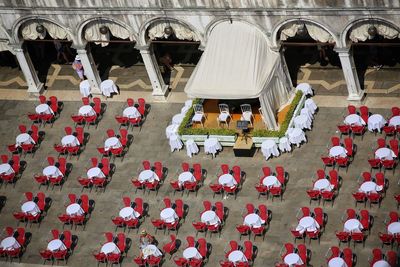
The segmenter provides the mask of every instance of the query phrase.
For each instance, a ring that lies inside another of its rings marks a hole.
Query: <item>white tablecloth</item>
[[[210,210],[206,211],[201,214],[201,222],[211,225],[219,224],[221,222],[219,218],[214,211]]]
[[[291,146],[287,137],[283,137],[279,139],[279,145],[278,145],[281,152],[286,152],[284,151],[290,152],[291,150]]]
[[[170,208],[164,208],[160,213],[160,218],[167,223],[171,223],[175,222],[178,218],[178,217],[174,209]]]
[[[92,106],[88,105],[83,105],[85,106],[80,107],[78,113],[79,115],[84,116],[92,116],[96,115],[96,113],[94,109],[93,110]]]
[[[23,134],[19,134],[16,138],[16,145],[19,146],[23,144],[35,144],[35,142],[32,138],[28,133],[21,133]]]
[[[186,149],[187,155],[191,158],[193,154],[197,154],[199,151],[199,149],[197,145],[194,141],[193,139],[190,139],[186,141]]]
[[[119,254],[120,252],[119,248],[117,246],[114,242],[108,242],[104,244],[103,245],[101,248],[101,252],[105,254],[116,253],[114,254]]]
[[[310,216],[306,216],[302,218],[301,218],[296,229],[296,230],[301,232],[301,233],[305,231],[309,232],[313,232],[319,229],[320,227],[320,226],[316,220],[312,217]]]
[[[314,184],[314,188],[315,190],[332,191],[333,187],[330,183],[330,181],[326,179],[321,179],[317,180]]]
[[[382,115],[378,114],[372,114],[368,119],[368,130],[371,131],[377,130],[380,132],[382,127],[386,124],[386,120],[384,119]]]
[[[375,158],[391,160],[396,156],[394,152],[391,149],[387,148],[380,148],[375,151]]]
[[[317,108],[317,106],[314,101],[310,98],[308,99],[306,99],[305,102],[305,107],[309,109],[312,113],[313,114],[314,114]]]
[[[301,128],[291,128],[288,133],[289,141],[292,144],[296,144],[299,148],[299,146],[303,141],[306,142],[307,140],[305,135]]]
[[[133,118],[137,118],[141,117],[141,115],[139,111],[138,112],[137,108],[132,106],[133,107],[128,107],[124,109],[123,114],[124,117]]]
[[[380,261],[375,262],[372,267],[391,267],[389,263],[387,261],[383,260],[378,260]]]
[[[218,180],[219,184],[229,186],[231,187],[237,184],[236,180],[234,178],[231,174],[224,174],[220,176]]]
[[[149,182],[153,182],[155,180],[159,181],[159,178],[156,173],[151,170],[143,170],[139,175],[138,180],[142,182],[148,181]]]
[[[294,118],[294,124],[296,128],[305,129],[311,129],[311,123],[307,116],[305,115],[299,115]]]
[[[378,185],[375,182],[369,181],[362,183],[359,189],[359,191],[366,193],[373,192],[381,191],[378,189],[380,189]]]
[[[347,265],[342,258],[338,257],[336,257],[331,259],[330,259],[328,263],[328,266],[331,267],[347,267]]]
[[[47,167],[43,169],[43,175],[49,177],[54,177],[63,176],[63,175],[59,169],[57,167],[53,166],[47,166]]]
[[[186,248],[183,252],[183,257],[187,259],[195,258],[200,259],[202,259],[202,257],[198,250],[194,247],[188,247],[190,248]]]
[[[299,255],[295,253],[291,253],[287,255],[286,255],[284,259],[284,261],[286,264],[290,266],[296,264],[300,265],[303,264],[303,263]]]
[[[65,136],[61,139],[61,142],[64,147],[65,146],[79,146],[80,144],[79,140],[73,135],[67,135]]]
[[[355,114],[351,114],[345,117],[344,123],[348,125],[365,125],[366,123],[359,115]]]
[[[276,176],[271,176],[273,175],[269,176],[268,176],[264,178],[262,182],[264,186],[270,187],[275,186],[281,186],[281,185],[279,181]]]
[[[231,252],[230,252],[228,256],[228,260],[231,262],[235,263],[236,262],[247,262],[247,259],[242,251],[238,250],[236,250]]]
[[[22,212],[31,214],[35,216],[36,214],[40,213],[40,210],[36,203],[32,201],[27,201],[21,206],[21,210]]]
[[[87,177],[90,179],[95,177],[99,178],[103,178],[107,177],[105,175],[100,168],[96,167],[92,167],[94,168],[90,168],[87,172]]]
[[[11,165],[7,163],[2,163],[4,164],[0,164],[0,174],[3,174],[8,175],[14,173],[14,170],[13,170]]]
[[[133,218],[137,218],[141,215],[139,213],[135,211],[132,207],[125,207],[121,209],[118,215],[126,220],[133,219]]]
[[[185,115],[189,110],[190,110],[191,106],[183,106],[181,109],[181,114]]]
[[[116,149],[122,147],[122,145],[118,138],[116,137],[109,137],[111,138],[107,138],[104,143],[104,147],[105,151],[107,151],[111,149]]]
[[[300,114],[303,115],[307,116],[308,119],[310,123],[311,123],[313,119],[314,119],[313,114],[308,108],[305,107],[301,109]]]
[[[38,104],[40,105],[36,106],[35,110],[37,114],[54,114],[54,113],[50,107],[49,105],[45,104]]]
[[[264,140],[261,145],[261,149],[262,153],[267,160],[271,155],[272,155],[276,157],[280,155],[277,144],[272,140]]]
[[[340,146],[335,146],[331,148],[330,148],[329,152],[329,156],[332,157],[346,157],[347,155],[347,151],[344,147]]]
[[[196,181],[192,173],[190,172],[182,172],[178,177],[178,183],[182,185],[183,183],[189,181],[187,182],[192,182]]]
[[[193,103],[193,100],[191,99],[187,100],[186,100],[184,105],[188,107],[191,107]]]
[[[389,121],[389,125],[391,126],[396,126],[394,127],[399,126],[400,126],[400,116],[396,116],[392,117]]]
[[[216,138],[209,138],[204,141],[204,149],[206,154],[207,154],[211,153],[215,158],[215,154],[223,148]]]
[[[394,222],[390,224],[389,224],[387,228],[388,232],[388,233],[393,234],[399,234],[400,232],[400,222]]]
[[[47,249],[51,251],[64,250],[66,250],[67,249],[63,242],[61,240],[57,239],[55,239],[51,240],[48,244]]]
[[[183,144],[183,143],[180,139],[178,135],[173,134],[173,135],[170,136],[169,143],[171,151],[172,152],[176,150],[178,150],[178,152],[181,148],[182,150]]]
[[[10,250],[17,249],[21,246],[20,245],[17,240],[13,237],[10,236],[3,239],[0,244],[0,247],[4,249],[5,250]]]
[[[113,81],[111,80],[105,80],[100,84],[100,88],[102,92],[102,94],[108,97],[112,96],[111,95],[111,93],[118,93],[118,91],[117,87]]]
[[[71,215],[84,215],[84,212],[80,205],[77,203],[72,203],[74,204],[70,204],[66,209],[66,214]]]
[[[248,226],[258,228],[256,227],[261,227],[262,224],[266,222],[265,221],[261,219],[261,218],[258,214],[254,213],[253,213],[246,215],[246,217],[244,219],[244,224]]]
[[[85,81],[80,82],[79,89],[80,87],[80,92],[83,97],[88,97],[91,93],[91,89],[90,84],[88,80],[83,80]]]
[[[148,245],[142,249],[143,257],[145,259],[149,258],[147,257],[154,255],[152,256],[158,257],[162,256],[162,252],[154,245],[150,244]]]
[[[299,90],[303,92],[304,94],[309,95],[313,95],[313,92],[311,87],[310,84],[306,83],[301,83],[296,86],[296,90]]]
[[[349,232],[361,232],[363,228],[363,227],[359,220],[355,219],[348,219],[344,224],[344,231]]]
[[[182,120],[183,120],[185,115],[180,113],[181,114],[177,114],[173,116],[172,120],[172,124],[179,125],[181,124]]]
[[[166,137],[169,138],[170,138],[171,135],[177,135],[178,133],[179,125],[174,124],[170,124],[172,125],[167,126],[166,131]]]

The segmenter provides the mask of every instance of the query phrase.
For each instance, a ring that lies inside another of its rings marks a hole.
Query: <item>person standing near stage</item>
[[[84,79],[84,71],[83,66],[81,62],[81,60],[78,54],[75,58],[74,63],[73,61],[72,67],[76,72],[78,75],[81,81],[85,80]]]

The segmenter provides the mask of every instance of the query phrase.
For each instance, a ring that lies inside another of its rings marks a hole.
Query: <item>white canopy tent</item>
[[[199,62],[191,76],[185,88],[185,92],[191,97],[214,99],[238,99],[259,98],[264,118],[269,129],[277,129],[276,114],[280,107],[288,101],[294,91],[283,69],[279,53],[271,51],[263,33],[255,27],[243,22],[233,21],[232,23],[228,22],[222,22],[215,26],[211,33],[205,50]]]

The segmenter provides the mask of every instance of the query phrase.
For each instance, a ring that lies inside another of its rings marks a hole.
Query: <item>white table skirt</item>
[[[178,151],[182,149],[183,145],[183,143],[177,135],[174,134],[170,136],[169,143],[171,151],[172,152],[174,152],[175,150],[179,150]]]
[[[185,115],[180,113],[175,115],[174,115],[172,119],[172,124],[179,125],[180,125],[183,120]]]
[[[296,128],[305,129],[311,129],[311,122],[306,115],[299,115],[294,118],[294,124]]]
[[[101,252],[105,254],[116,253],[114,254],[119,254],[120,252],[119,248],[117,246],[114,242],[108,242],[104,244],[103,245],[101,248]]]
[[[363,227],[359,220],[355,219],[348,219],[344,224],[344,231],[349,232],[361,232],[363,228]]]
[[[146,260],[149,256],[153,256],[158,257],[162,256],[162,252],[154,245],[150,244],[143,248],[142,251],[144,260],[145,258]]]
[[[314,188],[315,190],[332,191],[333,187],[330,183],[330,181],[326,179],[321,179],[317,180],[314,184]]]
[[[43,175],[49,177],[54,177],[63,176],[63,175],[59,169],[57,167],[53,166],[47,166],[47,167],[43,169]]]
[[[10,250],[17,249],[21,246],[20,245],[16,239],[14,237],[10,236],[3,239],[0,244],[0,247],[4,249],[5,250]]]
[[[209,138],[204,141],[204,149],[206,154],[212,154],[215,158],[215,154],[223,148],[216,138]]]
[[[190,110],[191,106],[183,106],[181,109],[181,114],[185,115],[189,110]]]
[[[10,175],[10,174],[14,173],[14,171],[11,165],[7,163],[2,163],[4,164],[0,164],[0,174]]]
[[[148,181],[149,182],[153,182],[155,180],[159,181],[159,178],[156,173],[151,170],[143,170],[139,175],[138,180],[142,182]]]
[[[196,181],[192,173],[190,172],[182,172],[178,177],[178,181],[181,185],[185,182],[192,182]]]
[[[392,160],[396,155],[395,154],[391,149],[387,148],[380,148],[375,151],[375,158],[382,159]]]
[[[390,224],[389,224],[387,228],[388,232],[389,233],[394,235],[395,234],[399,234],[400,232],[400,222],[394,222]]]
[[[302,218],[301,218],[296,229],[297,230],[301,232],[307,231],[308,232],[313,232],[319,229],[320,227],[320,226],[316,220],[312,217],[310,216],[306,216]]]
[[[194,247],[188,247],[190,248],[186,248],[183,252],[183,257],[187,259],[195,258],[198,259],[202,259],[202,257],[198,250]]]
[[[278,177],[274,176],[270,175],[272,176],[268,176],[264,178],[262,182],[264,186],[270,187],[275,186],[281,186],[281,184],[277,178]]]
[[[178,133],[179,125],[174,124],[170,124],[172,125],[167,126],[165,131],[167,139],[168,137],[169,139],[171,135],[177,135]]]
[[[261,149],[262,153],[267,160],[271,155],[272,155],[276,157],[280,155],[277,144],[272,140],[264,140],[261,145]]]
[[[199,149],[197,145],[194,141],[193,139],[190,139],[186,141],[186,149],[187,155],[191,158],[193,154],[195,154],[199,153]]]
[[[258,214],[252,213],[247,215],[246,216],[244,219],[244,224],[248,226],[258,228],[256,227],[261,227],[262,224],[266,222],[262,220]]]
[[[104,96],[110,97],[111,95],[111,93],[118,93],[118,91],[117,87],[114,82],[114,81],[107,79],[109,80],[103,80],[105,81],[101,82],[100,87],[101,91]]]
[[[313,114],[314,114],[317,108],[318,108],[314,101],[310,98],[309,97],[306,101],[305,99],[305,107],[309,109],[312,113]]]
[[[40,211],[40,210],[36,203],[32,201],[27,201],[21,206],[21,210],[22,212],[31,214],[35,216],[36,215],[41,212]]]
[[[88,105],[83,105],[85,106],[80,107],[78,111],[78,114],[82,116],[92,116],[96,115],[96,113],[94,109],[93,110],[92,106]]]
[[[206,211],[201,214],[201,222],[206,223],[210,225],[220,224],[219,223],[221,222],[219,218],[214,211],[210,210]]]
[[[383,260],[378,260],[380,261],[375,262],[372,267],[391,267],[389,263],[387,261]]]
[[[111,149],[116,149],[122,147],[122,145],[118,138],[116,137],[109,137],[111,138],[107,138],[104,143],[104,147],[105,151],[107,151]]]
[[[359,189],[359,191],[366,193],[373,192],[381,191],[378,189],[380,189],[378,185],[375,182],[369,181],[362,183]]]
[[[160,213],[160,218],[167,223],[172,223],[176,221],[179,218],[176,213],[174,209],[170,208],[164,208]]]
[[[299,146],[303,141],[306,142],[307,140],[305,135],[301,128],[292,128],[292,130],[290,130],[288,134],[289,140],[290,143],[295,144],[299,147]]]
[[[79,140],[73,135],[67,135],[65,136],[61,139],[61,142],[64,147],[65,146],[79,146],[80,144]]]
[[[133,219],[133,218],[137,218],[141,215],[139,213],[135,211],[132,207],[125,207],[121,209],[118,215],[126,220]]]
[[[330,259],[328,263],[328,266],[331,267],[347,267],[347,265],[343,259],[339,257],[335,257],[335,258]]]
[[[303,115],[307,116],[308,119],[310,123],[311,123],[314,118],[313,113],[307,108],[305,107],[301,109],[300,114]]]
[[[61,240],[57,239],[54,239],[50,241],[47,246],[47,249],[51,251],[64,250],[66,250],[67,249],[63,242]]]
[[[79,89],[80,87],[80,92],[83,97],[88,97],[91,93],[91,89],[90,84],[88,80],[83,80],[85,81],[80,82]]]
[[[32,138],[28,133],[21,133],[23,134],[19,134],[16,138],[16,144],[17,146],[21,146],[23,144],[35,144],[35,142]]]
[[[368,130],[372,132],[372,131],[377,130],[380,132],[381,132],[382,127],[386,124],[386,120],[384,119],[382,115],[378,114],[372,114],[368,119]]]
[[[193,100],[191,99],[187,100],[186,99],[184,106],[189,107],[191,107],[193,103]]]
[[[345,117],[344,123],[348,125],[359,125],[357,126],[365,125],[366,123],[359,115],[355,114],[351,114]]]
[[[396,116],[392,117],[389,121],[389,125],[391,126],[396,126],[394,127],[399,126],[400,126],[400,116]]]
[[[291,146],[289,142],[289,139],[287,137],[283,137],[279,139],[279,150],[282,152],[290,152],[291,150]]]
[[[291,253],[287,255],[286,255],[284,259],[284,261],[287,265],[291,266],[295,264],[302,265],[300,264],[304,264],[303,263],[299,255],[295,253]]]
[[[335,147],[330,148],[329,152],[329,156],[332,157],[347,157],[347,151],[344,147],[340,146],[333,146]]]
[[[236,185],[237,183],[233,176],[230,174],[224,174],[220,176],[218,180],[219,184],[229,186],[231,187]]]
[[[301,91],[306,95],[313,95],[313,92],[311,87],[310,84],[306,83],[301,83],[296,86],[296,90],[300,90]]]
[[[87,172],[87,177],[90,179],[95,177],[99,178],[103,178],[107,177],[105,175],[100,168],[96,167],[92,167],[94,168],[90,168]]]
[[[54,114],[54,113],[48,104],[41,104],[37,106],[36,105],[35,112],[38,114]]]
[[[72,203],[74,204],[70,204],[66,209],[66,214],[71,215],[84,215],[84,212],[80,205],[77,203]]]
[[[141,116],[140,112],[136,109],[138,108],[131,106],[133,107],[128,107],[124,109],[123,114],[124,117],[133,118],[140,118]]]
[[[236,262],[247,262],[247,259],[242,251],[238,250],[236,250],[231,252],[230,252],[228,256],[228,260],[231,262],[235,263]]]

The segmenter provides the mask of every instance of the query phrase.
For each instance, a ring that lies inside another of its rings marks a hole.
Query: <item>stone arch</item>
[[[280,38],[278,35],[281,29],[285,26],[290,23],[297,22],[307,22],[315,25],[321,28],[330,34],[337,45],[340,45],[339,39],[338,37],[330,28],[323,24],[317,21],[305,18],[298,18],[294,19],[291,19],[282,21],[275,26],[272,32],[272,46],[275,47],[279,46],[278,38],[279,39]]]
[[[58,26],[65,30],[69,36],[70,36],[72,41],[74,42],[76,38],[70,28],[69,28],[64,25],[53,19],[41,16],[35,16],[31,15],[29,16],[21,17],[13,24],[12,29],[12,38],[13,42],[18,43],[22,41],[23,39],[21,35],[20,37],[20,32],[21,26],[25,23],[29,21],[44,21],[49,22]]]
[[[85,28],[89,23],[100,20],[109,22],[114,23],[126,29],[129,33],[130,37],[134,39],[137,43],[138,41],[138,37],[136,33],[134,32],[133,28],[129,26],[129,25],[122,21],[114,18],[101,16],[95,16],[97,17],[92,17],[80,23],[77,28],[77,40],[79,45],[85,45],[87,41],[84,38],[84,32]]]
[[[203,46],[204,42],[204,39],[202,35],[194,26],[187,22],[173,18],[169,17],[157,17],[149,20],[148,20],[140,26],[139,33],[139,37],[138,42],[140,42],[140,45],[147,45],[147,41],[146,34],[149,28],[153,23],[161,21],[169,21],[177,23],[182,25],[190,30],[195,33],[195,34],[198,38],[200,41],[200,46]]]
[[[373,18],[369,17],[364,17],[366,18],[362,18],[354,20],[347,24],[347,25],[342,32],[340,36],[341,44],[342,42],[343,47],[347,46],[349,42],[348,35],[353,27],[357,25],[370,23],[373,22],[380,22],[400,32],[400,27],[397,27],[395,23],[392,22],[385,19],[374,17]]]

